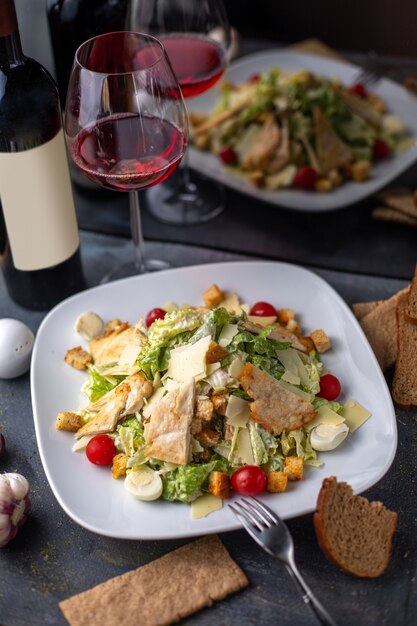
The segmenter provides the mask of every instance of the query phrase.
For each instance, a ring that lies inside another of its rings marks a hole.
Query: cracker
[[[384,207],[379,208],[372,209],[372,217],[379,220],[397,223],[403,224],[415,227],[417,227],[417,219],[398,210],[392,208]]]
[[[359,322],[366,335],[381,368],[384,371],[393,366],[396,360],[397,354],[397,326],[396,311],[397,303],[402,294],[408,291],[408,288],[405,289],[395,294],[389,299],[384,301],[378,306],[359,320]]]
[[[392,394],[394,402],[399,406],[403,408],[417,408],[417,324],[411,322],[405,317],[405,312],[408,302],[408,294],[403,294],[398,301],[397,312],[398,334],[398,353],[392,387]]]
[[[412,191],[406,188],[398,188],[379,193],[378,198],[382,200],[386,206],[401,212],[411,217],[417,218],[417,208]]]
[[[183,546],[148,564],[107,581],[91,589],[76,595],[59,603],[60,609],[71,626],[162,626],[174,623],[198,610],[212,605],[214,600],[219,600],[247,586],[248,580],[244,573],[232,559],[220,540],[217,536],[208,536]]]
[[[358,320],[362,319],[362,318],[373,310],[383,302],[382,300],[378,301],[365,302],[355,303],[352,304],[352,309],[355,315]]]

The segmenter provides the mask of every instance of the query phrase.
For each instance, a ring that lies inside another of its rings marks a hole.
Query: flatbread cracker
[[[355,303],[352,304],[352,309],[356,318],[359,320],[369,313],[373,310],[383,302],[382,300],[378,301],[365,302]]]
[[[244,588],[249,584],[245,574],[233,560],[217,536],[207,536],[173,551],[158,559],[137,569],[111,579],[91,589],[76,595],[58,604],[70,626],[168,626],[205,607],[211,606],[214,600],[223,599],[229,594]]]
[[[417,264],[416,266],[415,272],[411,283],[410,288],[409,296],[407,306],[405,310],[405,315],[408,320],[413,323],[417,325]]]
[[[407,188],[398,188],[385,191],[378,194],[378,198],[382,200],[386,205],[386,206],[399,211],[404,214],[417,219],[417,206],[415,202],[414,196],[411,190]]]
[[[399,210],[387,207],[382,207],[380,208],[376,208],[372,210],[372,217],[375,219],[407,225],[414,227],[417,227],[417,219]]]

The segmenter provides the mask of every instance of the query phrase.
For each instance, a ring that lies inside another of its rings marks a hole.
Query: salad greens
[[[243,308],[229,310],[221,305],[214,308],[175,308],[145,330],[142,324],[139,331],[146,338],[129,365],[129,373],[122,374],[122,361],[90,366],[83,391],[91,404],[82,413],[83,424],[88,426],[103,418],[106,424],[112,411],[117,410],[114,429],[106,427],[117,451],[113,467],[115,477],[137,473],[136,479],[129,477],[129,491],[146,487],[146,500],[157,496],[169,501],[191,502],[212,489],[210,481],[215,472],[228,479],[242,465],[257,465],[267,472],[285,472],[287,457],[298,457],[303,464],[317,467],[321,465],[311,441],[311,432],[301,420],[296,427],[293,416],[307,408],[310,422],[321,410],[339,417],[342,405],[319,397],[320,378],[326,371],[311,339],[306,345],[282,322],[274,318],[267,324],[257,324],[257,318],[249,317]],[[277,73],[262,77],[258,97],[253,106],[263,106],[275,88]],[[323,101],[329,109],[337,105],[318,89],[306,97],[300,110],[304,114],[313,99]],[[186,452],[185,462],[178,462],[178,449]],[[291,328],[297,333],[298,324],[293,316]],[[288,401],[294,404],[294,414],[288,413]],[[143,385],[149,391],[138,401]],[[261,379],[260,391],[256,389],[255,378]],[[126,382],[127,396],[119,399]],[[107,340],[106,334],[99,339],[104,345]],[[133,409],[122,411],[128,402]],[[162,442],[159,448],[154,446],[155,441]],[[289,85],[293,92],[297,85]]]

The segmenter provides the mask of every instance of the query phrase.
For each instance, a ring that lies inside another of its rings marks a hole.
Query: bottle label
[[[0,196],[14,264],[17,269],[24,271],[30,271],[48,268],[63,262],[74,254],[79,245],[79,236],[62,128],[52,140],[36,148],[16,153],[0,153]]]

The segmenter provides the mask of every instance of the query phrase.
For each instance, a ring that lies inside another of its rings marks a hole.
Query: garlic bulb
[[[0,548],[4,546],[16,536],[18,529],[25,521],[31,507],[29,495],[29,483],[22,475],[15,473],[0,474]]]

